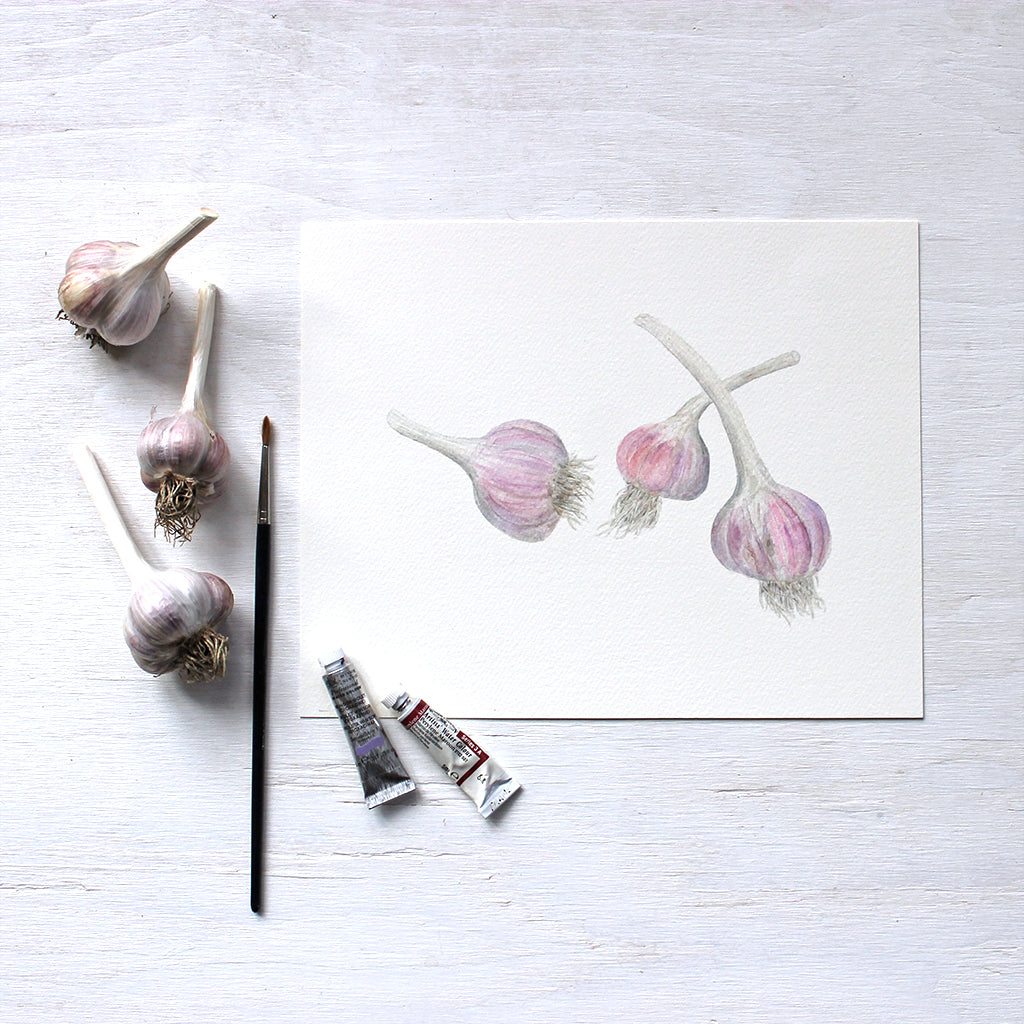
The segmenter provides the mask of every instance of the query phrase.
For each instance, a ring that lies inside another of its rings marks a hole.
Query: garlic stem
[[[726,389],[733,391],[755,380],[780,370],[797,364],[801,358],[797,351],[791,351],[780,355],[726,378],[723,382]],[[669,421],[699,418],[713,401],[705,391],[688,400],[675,414],[669,417]]]
[[[432,449],[446,456],[459,465],[464,467],[479,443],[479,439],[460,438],[443,435],[414,422],[396,410],[390,410],[387,419],[388,424],[399,433]]]
[[[189,374],[180,408],[181,413],[193,412],[205,422],[207,418],[202,397],[209,361],[209,357],[212,340],[216,306],[217,289],[213,284],[206,282],[200,288],[198,294],[197,325]]]
[[[732,447],[738,475],[737,490],[745,484],[769,481],[771,477],[757,450],[738,405],[726,385],[705,359],[676,333],[649,314],[641,314],[633,321],[651,334],[679,360],[694,377],[718,409],[723,425]]]
[[[91,449],[83,443],[74,443],[72,447],[72,455],[88,492],[94,503],[108,536],[126,571],[133,586],[137,586],[154,572],[152,567],[141,554],[128,532],[122,516],[115,503],[105,478]]]
[[[188,223],[165,238],[150,249],[142,250],[125,266],[123,273],[141,269],[148,272],[161,267],[168,262],[173,255],[218,218],[218,213],[208,208],[202,208],[199,214]]]

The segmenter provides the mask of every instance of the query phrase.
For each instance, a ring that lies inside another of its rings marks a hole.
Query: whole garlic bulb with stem
[[[153,247],[144,249],[131,242],[94,241],[77,247],[68,258],[63,279],[57,291],[61,310],[58,316],[68,320],[76,327],[76,334],[84,334],[92,343],[97,341],[116,346],[132,346],[148,336],[169,304],[170,284],[165,268],[171,257],[216,219],[218,214],[204,207],[196,217]]]
[[[233,609],[234,596],[227,583],[217,575],[183,568],[156,571],[142,556],[132,540],[91,450],[85,444],[75,444],[72,449],[74,460],[111,541],[129,577],[133,588],[123,625],[126,642],[139,668],[154,675],[177,671],[185,682],[208,682],[225,675],[228,639],[216,630]]]
[[[396,431],[445,455],[461,467],[471,479],[477,505],[487,521],[506,534],[518,540],[533,542],[544,540],[563,517],[573,526],[584,517],[584,506],[591,493],[591,482],[586,460],[571,457],[558,435],[550,428],[535,421],[515,420],[500,424],[481,438],[459,438],[442,435],[413,422],[393,409],[388,416],[388,422]]]
[[[831,533],[825,514],[818,504],[802,493],[778,484],[770,475],[755,446],[744,419],[730,391],[708,363],[676,333],[647,313],[637,317],[635,323],[653,335],[689,370],[717,408],[732,448],[737,472],[737,482],[733,494],[717,515],[711,531],[711,547],[718,560],[728,569],[759,580],[762,603],[788,620],[798,613],[810,615],[824,606],[817,592],[816,577],[831,551]]]
[[[178,414],[153,420],[141,431],[137,446],[142,482],[155,493],[156,528],[162,528],[167,539],[173,542],[190,540],[202,506],[222,494],[231,454],[225,441],[210,425],[202,397],[212,340],[217,292],[215,286],[206,282],[199,290],[197,324],[189,375]]]
[[[687,402],[674,414],[662,422],[642,425],[625,436],[617,450],[617,465],[626,485],[614,501],[611,520],[602,527],[602,532],[621,537],[630,533],[637,534],[657,524],[663,498],[692,501],[706,490],[709,477],[710,461],[707,448],[699,430],[699,419],[712,402],[703,391]],[[796,364],[799,360],[799,353],[788,352],[727,378],[723,385],[731,391],[763,376]]]

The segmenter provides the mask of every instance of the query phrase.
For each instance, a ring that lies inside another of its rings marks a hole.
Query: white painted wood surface
[[[1011,1022],[1022,1004],[1021,617],[1022,7],[1020,3],[438,3],[2,2],[2,321],[3,688],[0,1019],[15,1022],[208,1022],[468,1019],[495,1022]],[[752,216],[921,218],[927,719],[922,722],[471,723],[472,730],[524,778],[526,792],[490,824],[414,750],[406,758],[422,786],[416,802],[371,813],[363,808],[339,726],[296,717],[298,226],[305,217]],[[232,666],[223,686],[194,691],[139,676],[119,637],[127,586],[66,454],[69,440],[91,438],[148,555],[220,571],[236,588]],[[182,553],[148,537],[149,496],[135,480],[133,440],[155,404],[169,409],[183,386],[196,283],[206,275],[223,289],[209,403],[235,454],[234,487]],[[151,340],[125,353],[91,351],[53,318],[64,257],[95,236],[147,240],[206,203],[222,218],[171,263],[175,302]],[[272,646],[267,914],[256,919],[246,905],[252,528],[259,423],[266,412],[276,424],[277,554]]]

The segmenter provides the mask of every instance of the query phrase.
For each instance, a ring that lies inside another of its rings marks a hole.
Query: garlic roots
[[[710,464],[708,451],[699,430],[699,419],[712,402],[702,391],[682,406],[675,414],[660,423],[646,424],[631,431],[620,444],[617,453],[617,465],[626,485],[614,501],[611,520],[602,527],[602,532],[621,537],[631,533],[637,534],[655,525],[659,517],[662,499],[691,500],[703,493],[708,484]],[[731,391],[763,376],[799,362],[798,352],[788,352],[734,375],[723,383]]]
[[[393,409],[388,416],[388,422],[396,431],[437,451],[456,462],[470,476],[477,505],[488,522],[515,539],[530,542],[545,540],[563,517],[573,526],[584,517],[584,507],[591,493],[591,482],[587,461],[570,456],[558,435],[545,425],[530,420],[515,420],[500,424],[481,438],[457,438],[439,434],[415,423]]]
[[[151,420],[141,433],[137,445],[142,482],[157,495],[155,502],[156,518],[154,529],[162,528],[167,539],[173,543],[190,540],[195,526],[200,517],[200,508],[223,492],[231,456],[226,442],[210,426],[202,398],[202,392],[207,370],[215,316],[216,288],[207,282],[199,289],[197,326],[189,375],[179,412],[173,416]]]
[[[759,580],[762,604],[788,620],[798,613],[810,615],[824,606],[817,592],[816,576],[830,554],[831,534],[823,509],[806,495],[777,483],[765,467],[731,391],[703,358],[675,332],[645,313],[634,321],[664,345],[692,374],[718,410],[733,451],[738,480],[732,496],[716,516],[711,533],[711,549],[725,568]]]
[[[91,342],[97,341],[116,346],[134,345],[149,335],[169,303],[170,285],[165,268],[171,257],[217,218],[216,212],[204,208],[197,217],[149,250],[130,242],[97,241],[84,244],[73,251],[67,260],[64,277],[58,289],[61,312],[57,315],[68,320],[76,327],[76,334],[83,335]]]
[[[228,583],[214,574],[179,567],[160,571],[152,568],[140,553],[132,540],[91,450],[83,444],[76,444],[72,450],[77,467],[133,587],[123,625],[125,640],[135,661],[145,671],[158,676],[175,670],[185,682],[208,682],[225,675],[228,639],[216,630],[233,609],[234,598]]]

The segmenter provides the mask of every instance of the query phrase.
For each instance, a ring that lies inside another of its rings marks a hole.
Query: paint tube
[[[384,698],[383,704],[397,713],[399,722],[424,746],[433,758],[473,801],[481,814],[486,818],[519,789],[519,783],[467,735],[422,700],[413,701],[406,692],[397,691]]]
[[[404,767],[371,707],[357,675],[346,659],[342,649],[335,649],[323,655],[319,660],[325,672],[323,678],[347,737],[358,769],[367,807],[373,808],[415,789],[415,785]]]

